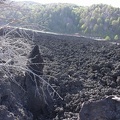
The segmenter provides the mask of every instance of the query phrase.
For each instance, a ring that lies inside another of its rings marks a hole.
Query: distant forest
[[[21,6],[20,8],[15,10],[14,8],[9,9],[8,7],[0,8],[0,25],[4,25],[9,23],[9,25],[25,27],[29,27],[33,28],[36,26],[38,30],[42,30],[47,31],[60,33],[71,34],[76,34],[88,36],[104,38],[107,40],[112,39],[120,39],[120,8],[115,8],[111,6],[102,4],[94,5],[87,7],[79,6],[71,4],[48,4],[44,5],[36,3],[28,2],[21,2],[17,3],[13,3]]]

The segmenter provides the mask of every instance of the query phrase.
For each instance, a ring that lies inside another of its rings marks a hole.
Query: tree
[[[99,26],[96,24],[95,23],[93,30],[96,34],[97,33]]]
[[[81,27],[82,30],[85,30],[86,26],[84,23]]]
[[[88,34],[88,27],[86,27],[86,29],[84,31],[85,34]]]
[[[118,35],[115,35],[114,40],[118,40],[119,39]]]
[[[115,20],[113,20],[112,23],[113,26],[115,26],[119,25],[119,21]]]
[[[102,23],[102,19],[100,18],[98,18],[97,21],[98,24]]]

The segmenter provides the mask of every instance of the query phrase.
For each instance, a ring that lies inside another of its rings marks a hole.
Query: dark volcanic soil
[[[82,103],[89,100],[98,100],[105,97],[106,96],[111,95],[115,95],[119,96],[120,92],[120,45],[118,44],[114,44],[108,41],[98,41],[87,39],[80,37],[79,38],[75,37],[66,37],[60,38],[56,36],[44,38],[42,35],[41,37],[37,38],[37,42],[33,42],[39,45],[45,64],[44,72],[45,80],[49,82],[60,95],[63,99],[62,101],[56,94],[54,97],[56,100],[54,107],[56,107],[50,116],[50,118],[41,118],[38,120],[78,120],[78,114],[81,108]]]
[[[64,99],[62,102],[58,103],[55,111],[56,111],[59,119],[61,120],[70,118],[72,120],[77,120],[76,115],[72,113],[79,113],[81,106],[84,101],[93,100],[97,100],[109,95],[119,95],[120,93],[120,45],[114,44],[110,42],[100,41],[91,40],[82,38],[72,39],[49,39],[51,38],[44,40],[40,39],[38,43],[46,48],[46,51],[41,47],[44,58],[47,61],[46,68],[44,71],[46,75],[49,75],[54,77],[55,78],[51,78],[49,81],[63,98]]]

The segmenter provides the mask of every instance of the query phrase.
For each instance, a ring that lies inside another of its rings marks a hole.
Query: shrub
[[[110,40],[111,39],[108,35],[107,37],[106,35],[105,40]]]
[[[118,35],[115,35],[114,40],[118,40],[119,39]]]

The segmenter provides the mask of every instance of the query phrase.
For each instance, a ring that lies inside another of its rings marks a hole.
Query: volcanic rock
[[[27,98],[27,102],[28,108],[33,114],[34,118],[35,118],[41,115],[42,114],[46,114],[46,112],[48,116],[49,111],[48,113],[49,108],[48,105],[50,106],[52,105],[48,103],[52,103],[51,102],[49,91],[47,91],[47,87],[46,83],[44,79],[42,79],[44,65],[43,62],[43,58],[41,56],[39,49],[40,48],[36,45],[31,52],[29,56],[28,67],[28,71],[26,73],[26,84]]]
[[[84,103],[82,107],[79,116],[80,114],[80,120],[119,120],[120,118],[119,111],[120,113],[120,98],[119,98],[115,96],[110,96],[106,98],[101,100],[95,101],[89,101]]]

